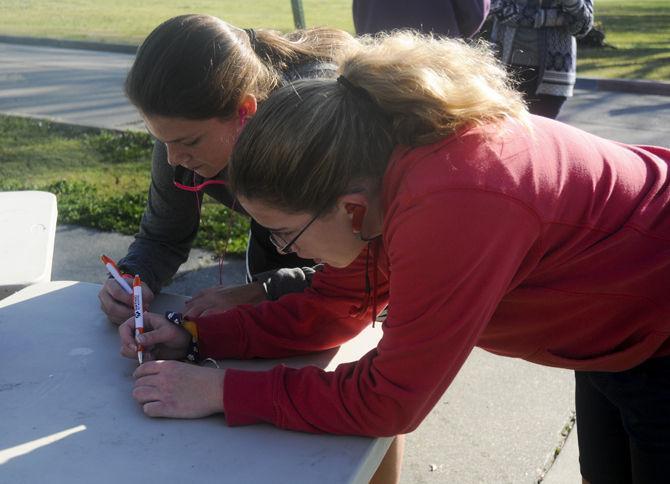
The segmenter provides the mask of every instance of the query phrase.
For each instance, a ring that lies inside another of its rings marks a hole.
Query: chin
[[[219,173],[217,172],[213,172],[213,170],[209,167],[203,167],[193,171],[204,178],[211,178],[217,175]]]
[[[327,260],[323,259],[322,258],[321,263],[327,264],[333,267],[338,268],[345,268],[352,264],[357,258],[358,257],[354,257],[354,258],[347,260]]]

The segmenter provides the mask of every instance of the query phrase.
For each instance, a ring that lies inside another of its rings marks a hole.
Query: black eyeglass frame
[[[302,228],[288,243],[280,236],[269,230],[269,238],[272,244],[276,247],[280,254],[287,255],[295,252],[292,247],[303,233],[320,217],[322,211],[318,211],[314,217],[304,226]]]

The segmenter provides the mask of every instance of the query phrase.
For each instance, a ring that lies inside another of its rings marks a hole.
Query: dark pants
[[[577,427],[580,457],[580,468],[583,477],[592,484],[633,483],[670,483],[670,357],[651,359],[632,369],[618,373],[576,371],[576,397]]]
[[[509,68],[514,77],[519,81],[518,90],[523,93],[524,98],[528,104],[529,111],[533,114],[553,119],[557,117],[563,104],[568,99],[564,96],[557,96],[542,94],[536,94],[539,81],[537,68],[525,66],[516,66],[512,65]]]

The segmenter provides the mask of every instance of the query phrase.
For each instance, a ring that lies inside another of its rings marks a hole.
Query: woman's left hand
[[[133,397],[142,405],[144,413],[151,417],[190,418],[199,418],[218,413],[223,412],[223,382],[225,375],[225,370],[202,367],[182,362],[158,360],[146,362],[136,369],[133,375],[136,379],[133,391]]]

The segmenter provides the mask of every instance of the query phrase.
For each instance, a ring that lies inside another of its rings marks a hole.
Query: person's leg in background
[[[575,371],[576,382],[575,395],[580,471],[584,481],[593,484],[600,482],[628,484],[631,482],[631,469],[628,437],[624,429],[619,409],[614,405],[600,392],[593,386],[590,380],[590,373]]]
[[[567,98],[564,96],[557,96],[542,94],[536,94],[538,79],[538,68],[529,66],[510,66],[509,68],[519,83],[517,88],[523,95],[528,105],[529,111],[533,114],[553,119],[556,119],[562,106]]]
[[[398,435],[395,438],[375,473],[371,479],[369,484],[396,484],[399,482],[402,464],[402,460],[404,448],[405,436],[403,435]]]
[[[670,482],[670,356],[650,359],[631,369],[617,373],[601,372],[576,372],[577,431],[580,454],[580,468],[584,479],[591,484],[612,483],[654,484]]]

